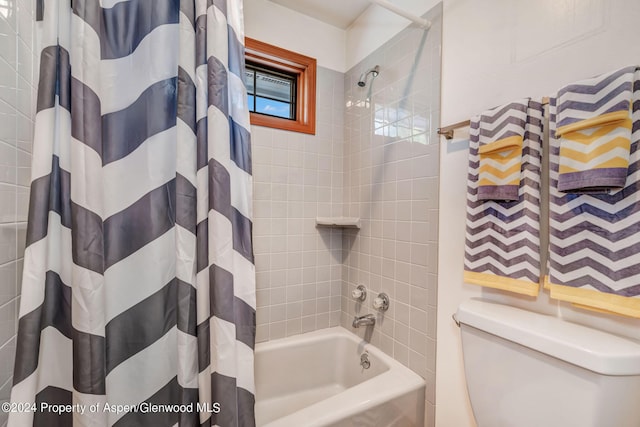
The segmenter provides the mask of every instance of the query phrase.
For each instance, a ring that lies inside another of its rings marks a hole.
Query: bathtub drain
[[[365,351],[360,357],[360,364],[363,369],[369,369],[371,363],[370,363],[368,355],[368,352]]]

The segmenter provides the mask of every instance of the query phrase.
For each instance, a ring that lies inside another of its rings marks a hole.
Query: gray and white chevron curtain
[[[12,401],[19,410],[10,414],[9,427],[34,426],[254,426],[253,352],[255,337],[255,273],[251,240],[252,194],[250,131],[243,76],[244,62],[242,0],[39,0],[37,12],[41,51],[30,209]],[[73,405],[70,412],[60,413],[60,404]]]

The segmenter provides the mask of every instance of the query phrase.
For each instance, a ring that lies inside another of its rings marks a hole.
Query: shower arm
[[[399,7],[387,0],[367,0],[370,2],[378,5],[390,11],[411,21],[412,21],[425,30],[427,30],[432,26],[430,21],[410,13]]]

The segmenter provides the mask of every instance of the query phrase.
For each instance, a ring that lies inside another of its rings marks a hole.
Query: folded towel
[[[627,67],[605,75],[566,86],[559,91],[557,97],[556,136],[559,140],[560,148],[558,189],[565,192],[582,193],[604,193],[620,191],[625,185],[629,161],[631,138],[631,104],[635,67]]]
[[[485,112],[479,117],[479,148],[480,164],[477,200],[505,200],[514,201],[518,200],[518,192],[520,181],[523,137],[527,115],[527,108],[529,100],[525,99],[501,106]]]
[[[532,100],[525,103],[524,118],[519,108],[515,109],[518,120],[522,120],[524,129],[522,142],[521,159],[518,164],[517,197],[515,201],[482,200],[479,196],[482,188],[480,181],[482,158],[480,154],[482,134],[482,116],[475,117],[471,120],[467,201],[467,226],[466,231],[464,276],[465,282],[506,290],[527,295],[536,296],[539,290],[540,264],[540,243],[539,239],[541,146],[543,130],[542,120],[543,108],[541,102]],[[513,127],[513,121],[506,120],[507,127]]]
[[[557,186],[560,177],[561,151],[561,142],[555,131],[557,120],[556,98],[550,100],[550,237],[549,274],[545,281],[545,287],[549,289],[552,298],[571,302],[579,306],[640,318],[640,265],[638,261],[640,226],[640,126],[640,72],[636,72],[632,102],[634,131],[632,135],[629,162],[624,189],[614,194],[568,194],[560,191]]]

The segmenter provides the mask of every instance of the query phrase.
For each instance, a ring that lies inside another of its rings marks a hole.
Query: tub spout
[[[360,316],[356,316],[353,321],[352,326],[353,328],[357,328],[361,326],[365,326],[374,325],[376,320],[375,315],[371,314],[365,314],[367,315]]]

